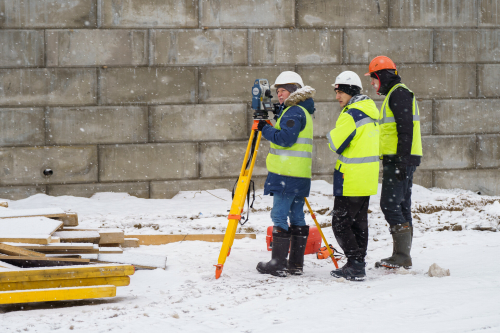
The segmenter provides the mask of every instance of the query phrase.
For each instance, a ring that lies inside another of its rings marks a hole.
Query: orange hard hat
[[[381,70],[386,69],[392,69],[397,70],[396,67],[395,63],[388,57],[384,56],[377,56],[370,62],[369,67],[369,72],[364,75],[369,77],[371,73]]]

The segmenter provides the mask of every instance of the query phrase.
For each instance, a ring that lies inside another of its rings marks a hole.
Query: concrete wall
[[[305,82],[317,89],[313,172],[315,179],[330,179],[336,157],[328,148],[325,136],[334,126],[340,110],[330,85],[338,74],[348,69],[364,75],[371,59],[380,54],[388,55],[396,62],[403,80],[417,95],[422,116],[424,160],[415,177],[416,183],[426,186],[457,187],[499,195],[500,143],[500,0],[352,0],[348,2],[322,0],[0,0],[0,197],[17,199],[37,194],[90,196],[98,191],[119,191],[146,198],[170,198],[179,190],[202,190],[232,186],[241,164],[251,124],[250,89],[255,78],[267,78],[272,82],[282,70],[294,70],[301,74]],[[268,142],[263,142],[255,170],[257,185],[262,186],[266,174],[265,159]],[[382,99],[371,91],[368,79],[363,77],[364,91],[380,104]],[[45,168],[54,170],[51,176],[44,175]]]

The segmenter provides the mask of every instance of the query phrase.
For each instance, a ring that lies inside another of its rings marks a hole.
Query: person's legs
[[[271,252],[272,258],[269,262],[259,262],[256,268],[260,273],[273,275],[283,277],[287,277],[287,259],[290,246],[290,241],[291,233],[289,229],[287,220],[293,200],[293,196],[285,195],[277,193],[273,193],[273,207],[271,213],[271,218],[274,224],[273,231],[272,254]]]
[[[384,164],[383,169],[382,190],[380,202],[381,209],[386,219],[390,226],[405,223],[406,221],[405,217],[403,216],[401,203],[404,201],[404,189],[406,181],[399,181],[396,177],[395,164]]]
[[[402,213],[407,223],[408,221],[411,227],[412,225],[411,202],[412,189],[413,181],[413,175],[417,167],[413,166],[408,166],[407,169],[407,178],[403,186],[403,194],[404,192],[402,204],[401,202]]]
[[[354,234],[356,238],[357,243],[360,250],[360,256],[356,259],[359,261],[363,261],[366,256],[368,241],[368,210],[370,197],[369,196],[365,197],[360,197],[356,205],[353,205],[353,208],[359,209],[354,216],[354,220],[352,225],[352,229]],[[353,199],[358,199],[358,197],[353,197]]]
[[[288,269],[291,274],[296,275],[303,275],[303,266],[305,250],[309,233],[309,226],[306,225],[304,213],[304,207],[305,201],[304,197],[295,196],[292,202],[289,216],[290,220],[291,242],[289,259],[288,264]]]
[[[360,247],[353,231],[353,223],[354,225],[353,212],[356,216],[358,209],[363,205],[363,200],[359,201],[359,197],[351,197],[335,196],[334,209],[332,220],[332,228],[337,241],[341,248],[343,249],[344,253],[348,259],[361,260],[365,258],[362,256],[363,251]]]
[[[291,207],[294,200],[294,196],[287,195],[283,194],[273,193],[273,207],[271,211],[271,218],[275,227],[279,227],[287,232],[289,226],[288,225],[288,217],[290,214]]]
[[[410,268],[412,264],[410,253],[412,240],[411,195],[413,176],[416,167],[413,166],[407,167],[407,178],[402,181],[398,181],[395,176],[395,164],[384,164],[381,200],[381,208],[388,223],[389,223],[391,235],[393,239],[393,252],[391,256],[376,262],[375,267],[381,267],[396,268],[401,267]]]
[[[332,221],[332,227],[337,241],[343,250],[348,260],[342,268],[330,272],[332,276],[338,278],[344,278],[348,280],[363,281],[366,277],[364,261],[368,239],[368,228],[366,215],[368,209],[369,197],[335,197],[334,210]]]
[[[305,217],[304,211],[305,199],[304,197],[294,196],[291,202],[289,214],[290,225],[293,226],[306,226]]]

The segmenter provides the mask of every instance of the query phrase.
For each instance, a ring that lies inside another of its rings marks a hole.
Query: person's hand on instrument
[[[263,120],[260,120],[258,124],[258,131],[262,131],[263,128],[267,125],[268,125],[267,121]]]

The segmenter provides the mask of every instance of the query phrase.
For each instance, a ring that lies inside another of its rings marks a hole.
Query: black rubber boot
[[[309,233],[309,226],[291,226],[290,230],[291,232],[291,243],[290,254],[288,262],[288,270],[290,274],[297,275],[302,275],[303,271],[304,255],[308,237]]]
[[[412,267],[412,260],[410,254],[412,243],[413,229],[408,222],[402,224],[394,226],[390,228],[393,240],[393,253],[391,257],[385,258],[375,263],[375,267],[397,268],[402,267],[408,269]]]
[[[330,272],[331,275],[336,278],[344,278],[351,281],[361,281],[365,280],[366,276],[365,267],[365,261],[359,261],[352,259],[348,259],[348,262],[342,267],[336,270]]]
[[[290,246],[290,231],[286,231],[279,227],[274,227],[273,230],[272,253],[272,259],[268,262],[259,262],[256,268],[260,273],[265,274],[270,274],[274,276],[285,277],[287,276],[287,258]]]

